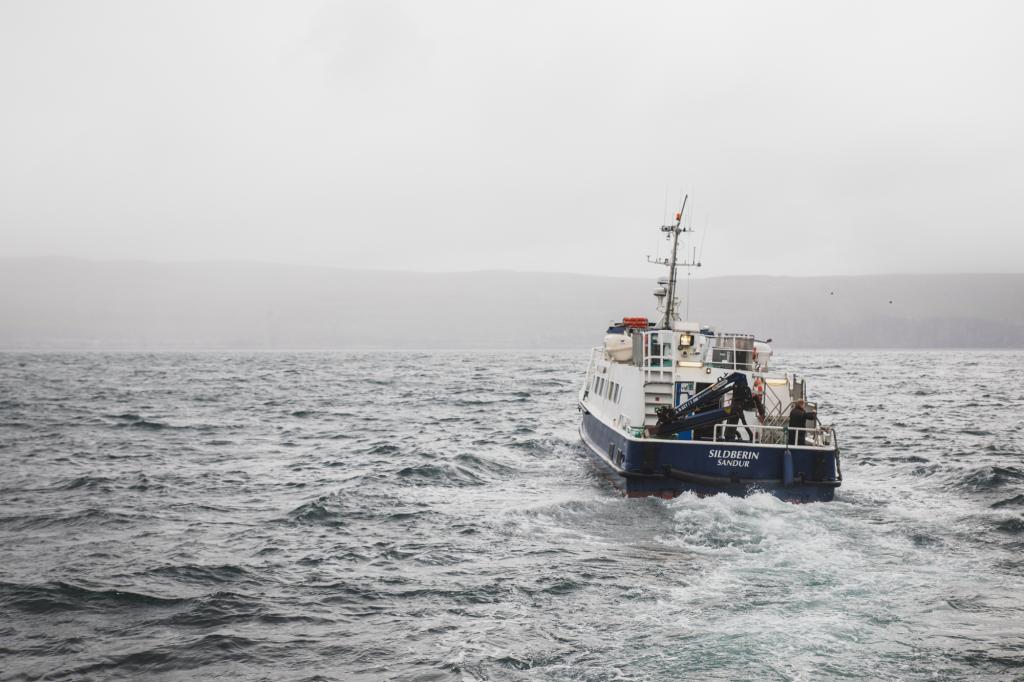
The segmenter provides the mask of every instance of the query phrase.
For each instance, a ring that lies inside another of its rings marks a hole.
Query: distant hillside
[[[625,315],[653,315],[654,271],[650,280],[542,273],[487,272],[444,274],[358,271],[267,264],[100,262],[58,259],[0,259],[0,348],[76,349],[465,348],[583,348],[597,343],[607,322]],[[727,330],[755,333],[781,347],[1024,347],[1024,274],[998,275],[959,274],[844,277],[725,277],[692,280],[693,319]]]

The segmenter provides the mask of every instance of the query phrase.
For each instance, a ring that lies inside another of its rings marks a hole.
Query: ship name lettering
[[[734,450],[727,450],[711,449],[709,452],[709,458],[721,460],[729,459],[736,460],[758,460],[760,453],[756,451]]]

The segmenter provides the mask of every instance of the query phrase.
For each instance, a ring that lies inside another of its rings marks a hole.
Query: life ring
[[[761,377],[757,376],[759,377],[755,377],[753,384],[753,394],[759,396],[764,394],[764,383]]]

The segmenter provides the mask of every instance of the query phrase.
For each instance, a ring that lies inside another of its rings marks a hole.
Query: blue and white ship
[[[701,495],[724,493],[741,496],[763,491],[789,501],[831,501],[842,480],[836,431],[821,423],[816,404],[808,400],[806,381],[793,374],[771,371],[771,339],[762,341],[749,334],[728,333],[679,317],[677,268],[699,267],[696,256],[683,263],[677,259],[680,235],[693,230],[683,226],[686,198],[674,222],[660,228],[672,242],[671,257],[652,261],[669,267],[669,277],[660,280],[656,294],[660,319],[655,324],[644,317],[626,317],[608,327],[602,347],[594,348],[579,396],[581,438],[600,469],[628,496],[673,497],[688,490]]]

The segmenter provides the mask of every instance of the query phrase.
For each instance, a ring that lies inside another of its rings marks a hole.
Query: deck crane
[[[657,409],[658,422],[650,428],[650,435],[657,437],[671,436],[683,431],[704,427],[722,422],[737,423],[741,421],[746,424],[743,412],[748,409],[755,410],[763,420],[764,414],[764,407],[760,397],[752,395],[746,376],[740,372],[735,372],[720,379],[676,407],[662,406]],[[721,407],[721,400],[726,394],[731,394],[730,405]]]

